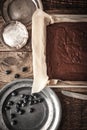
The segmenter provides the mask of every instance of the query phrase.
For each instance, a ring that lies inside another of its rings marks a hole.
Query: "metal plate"
[[[26,112],[22,115],[20,115],[16,113],[16,115],[15,119],[17,120],[17,124],[13,126],[12,127],[11,122],[10,113],[16,112],[15,111],[15,103],[20,100],[20,96],[21,94],[25,94],[29,95],[31,94],[31,90],[32,82],[34,82],[30,79],[21,79],[23,80],[18,80],[11,83],[5,86],[0,92],[0,130],[55,130],[57,129],[60,122],[61,114],[61,107],[60,102],[58,98],[54,92],[49,88],[46,88],[39,93],[38,92],[38,97],[40,97],[44,100],[40,103],[36,104],[30,106],[29,104],[22,109]],[[11,109],[7,111],[5,109],[6,104],[7,106],[8,101],[13,101],[14,103],[11,107]],[[33,113],[29,113],[29,108],[30,108],[32,107],[34,108],[34,112]],[[11,95],[13,91],[16,91],[18,95],[14,96]]]
[[[26,24],[29,23],[31,23],[32,17],[32,16],[34,12],[37,8],[43,9],[42,4],[40,0],[6,0],[3,2],[2,11],[3,17],[6,22],[10,22],[12,20],[16,20]]]
[[[4,43],[10,47],[12,47],[18,49],[19,49],[26,45],[27,41],[28,41],[29,35],[25,25],[20,22],[16,21],[13,21],[9,23],[4,26],[2,32],[2,39]]]

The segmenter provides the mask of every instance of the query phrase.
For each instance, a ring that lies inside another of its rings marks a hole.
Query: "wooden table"
[[[28,41],[27,45],[23,48],[17,51],[14,51],[16,50],[10,48],[5,45],[4,44],[0,35],[0,88],[4,87],[4,85],[11,81],[15,80],[14,76],[16,73],[20,74],[20,78],[33,78],[32,63],[32,53],[31,44],[31,40]],[[62,119],[58,130],[87,130],[87,101],[80,100],[72,98],[67,97],[61,94],[61,89],[52,89],[55,91],[59,98],[61,102],[62,108]],[[44,9],[51,9],[51,10],[47,12],[52,12],[54,10],[57,12],[59,11],[54,9],[56,9],[56,2],[51,1],[49,5],[49,1],[45,0],[41,0],[43,1]],[[87,89],[83,89],[69,88],[61,88],[64,90],[68,90],[83,93],[87,94]],[[3,27],[4,22],[1,16],[0,17],[0,32],[2,29],[2,25]],[[27,66],[28,68],[28,72],[25,73],[21,71],[23,66]],[[11,69],[12,73],[9,76],[5,74],[5,72],[7,69]],[[29,35],[31,35],[31,31],[29,31]],[[54,3],[54,7],[53,5]]]

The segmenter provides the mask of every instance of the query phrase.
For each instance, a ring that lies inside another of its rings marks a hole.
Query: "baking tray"
[[[55,17],[55,22],[53,23],[65,23],[69,22],[70,24],[70,22],[75,23],[80,22],[78,23],[82,22],[86,22],[87,24],[87,15],[83,14],[85,15],[78,14],[80,15],[74,14],[61,14],[63,15],[59,14],[55,14],[54,10],[51,15],[54,17]],[[64,78],[64,81],[61,77],[61,79],[55,79],[54,77],[53,82],[55,83],[51,85],[54,85],[50,87],[57,88],[65,87],[80,88],[87,88],[87,80],[83,80],[82,82],[82,80],[76,81],[65,80]],[[85,39],[87,39],[87,32],[84,36]]]
[[[15,125],[11,125],[11,123],[10,114],[15,111],[15,103],[20,99],[20,95],[23,94],[25,94],[30,95],[31,91],[31,88],[33,80],[31,79],[22,79],[18,80],[6,85],[2,90],[1,88],[0,95],[0,130],[56,130],[58,127],[60,122],[61,116],[61,107],[60,102],[58,98],[55,93],[54,93],[52,89],[48,88],[48,87],[43,90],[40,93],[36,94],[44,100],[41,103],[32,105],[30,106],[29,104],[22,109],[26,112],[22,115],[20,115],[16,113],[15,119],[17,120],[17,124]],[[14,103],[9,110],[6,111],[5,109],[7,105],[8,101],[13,101]],[[29,113],[29,111],[28,111],[30,107],[32,107],[34,108],[34,112],[33,113]],[[16,94],[16,96],[12,96],[12,94],[15,90]]]

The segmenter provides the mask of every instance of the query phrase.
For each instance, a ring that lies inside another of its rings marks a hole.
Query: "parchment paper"
[[[61,79],[57,79],[53,80],[50,81],[48,76],[47,73],[46,56],[46,27],[51,24],[61,22],[87,22],[87,16],[85,15],[49,15],[43,11],[39,9],[37,9],[34,14],[32,18],[32,47],[33,63],[33,73],[34,79],[32,89],[32,93],[40,92],[43,88],[47,86],[47,84],[51,83],[52,84],[56,84],[56,82],[58,86],[58,81],[64,84],[64,83],[68,85],[85,85],[83,84],[87,85],[87,83],[82,81],[75,81],[77,82],[73,81],[72,82],[70,81],[61,81]]]

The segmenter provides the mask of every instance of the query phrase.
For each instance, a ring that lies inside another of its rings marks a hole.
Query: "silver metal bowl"
[[[59,100],[55,93],[54,93],[52,89],[48,88],[46,88],[39,93],[38,94],[39,96],[43,98],[43,102],[31,106],[27,105],[24,109],[25,110],[25,114],[21,115],[16,115],[16,120],[17,118],[18,123],[14,126],[11,125],[10,113],[13,112],[14,112],[15,107],[15,103],[12,107],[11,105],[11,109],[7,111],[4,109],[9,100],[16,102],[16,101],[20,99],[20,95],[25,93],[26,94],[30,95],[31,91],[31,88],[33,80],[31,79],[22,79],[13,82],[5,86],[4,87],[0,92],[0,126],[1,130],[57,130],[58,127],[60,122],[61,116],[61,105]],[[32,114],[28,113],[28,111],[29,107],[33,107],[35,110]],[[11,95],[15,90],[17,93],[17,95],[12,97]]]
[[[2,30],[2,37],[3,43],[4,43],[10,47],[12,48],[19,49],[26,45],[29,37],[28,31],[25,25],[18,21],[11,21],[11,22],[5,25],[4,26]]]
[[[34,12],[37,8],[43,9],[42,2],[39,0],[5,0],[2,4],[2,13],[3,17],[6,22],[10,22],[12,20],[16,20],[21,22],[25,24],[28,24],[26,23],[30,24],[32,19],[32,16]]]

